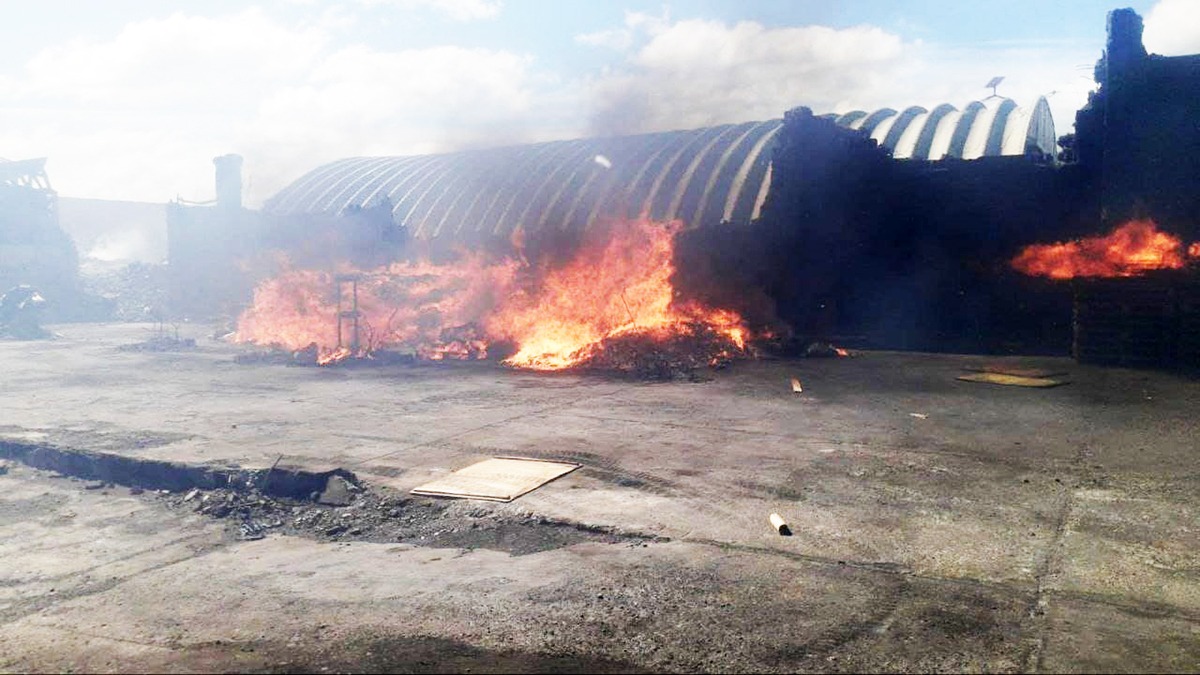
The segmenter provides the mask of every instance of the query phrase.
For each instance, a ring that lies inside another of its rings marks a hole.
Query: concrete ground
[[[517,455],[575,460],[584,468],[508,504],[455,502],[445,511],[457,530],[486,517],[533,517],[632,536],[576,542],[517,556],[498,546],[440,548],[423,540],[380,542],[274,534],[260,541],[239,541],[227,523],[123,486],[104,488],[10,462],[0,492],[0,670],[87,670],[688,671],[1199,671],[1200,662],[1200,382],[1162,373],[1080,366],[1066,359],[867,353],[848,359],[775,360],[736,364],[703,382],[638,383],[596,376],[522,373],[483,363],[322,369],[235,363],[237,348],[200,337],[197,351],[161,354],[117,349],[151,336],[147,325],[64,325],[57,341],[0,342],[0,440],[218,467],[347,468],[378,493],[396,495],[486,456]],[[997,362],[1062,369],[1071,383],[1051,390],[957,382],[964,367]],[[781,538],[766,521],[771,511],[784,515],[795,535]],[[793,375],[805,384],[801,395],[789,388]]]

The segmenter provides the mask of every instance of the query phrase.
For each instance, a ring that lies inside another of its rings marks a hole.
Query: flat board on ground
[[[578,468],[580,464],[513,457],[499,457],[485,460],[456,471],[443,478],[424,484],[412,490],[414,494],[508,502]]]
[[[959,375],[957,379],[962,381],[988,383],[1011,386],[1045,388],[1059,386],[1067,383],[1066,381],[1047,378],[1026,377],[1000,373],[982,372]]]
[[[1052,378],[1057,376],[1066,375],[1064,371],[1058,370],[1028,367],[989,364],[980,366],[963,368],[966,371],[1010,375],[1019,377],[1036,378]]]

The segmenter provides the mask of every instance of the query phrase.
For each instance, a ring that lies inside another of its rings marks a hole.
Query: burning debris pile
[[[256,288],[252,304],[239,318],[235,341],[315,354],[322,366],[353,358],[367,358],[384,351],[407,353],[420,360],[503,358],[505,365],[531,370],[602,369],[657,379],[688,373],[700,366],[719,366],[747,353],[748,331],[738,313],[684,300],[673,284],[675,236],[682,226],[678,221],[664,224],[643,219],[615,223],[604,240],[584,244],[570,259],[559,265],[527,260],[523,254],[492,260],[481,254],[465,254],[453,263],[437,264],[423,260],[398,262],[369,271],[344,267],[333,272],[288,267]]]
[[[1152,220],[1132,220],[1116,228],[1107,235],[1051,244],[1035,244],[1027,247],[1010,262],[1014,268],[1024,274],[1062,280],[1083,277],[1130,277],[1152,270],[1181,269],[1191,260],[1200,259],[1200,241],[1185,247],[1180,239],[1159,229]]]
[[[1107,235],[1054,244],[1029,246],[1010,262],[1021,273],[1058,280],[1073,280],[1072,353],[1079,362],[1144,367],[1163,366],[1200,371],[1200,276],[1193,271],[1200,260],[1200,242],[1186,244],[1180,238],[1160,230],[1152,220],[1134,220],[1121,225]]]

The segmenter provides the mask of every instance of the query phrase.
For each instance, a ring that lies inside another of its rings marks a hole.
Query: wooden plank
[[[515,457],[498,457],[481,461],[413,489],[411,493],[420,495],[508,502],[580,467],[580,464]]]
[[[1049,378],[1057,376],[1065,375],[1066,371],[1058,370],[1016,366],[1011,366],[1000,364],[986,364],[981,366],[964,368],[964,370],[973,372],[999,374],[1030,378]]]
[[[1028,377],[999,373],[979,372],[958,376],[957,379],[962,381],[988,383],[1001,385],[1027,387],[1044,388],[1059,386],[1068,383],[1065,381],[1047,378]]]

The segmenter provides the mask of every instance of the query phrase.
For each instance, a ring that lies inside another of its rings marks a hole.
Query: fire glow
[[[629,351],[628,345],[666,345],[683,340],[701,349],[710,362],[744,353],[749,332],[737,312],[680,300],[672,283],[675,234],[682,228],[679,221],[663,224],[643,219],[614,223],[606,240],[582,247],[567,263],[537,272],[528,264],[507,258],[495,263],[471,254],[452,264],[437,265],[423,262],[397,263],[371,271],[341,269],[336,272],[357,277],[358,352],[346,346],[346,336],[337,334],[339,307],[334,273],[291,268],[257,286],[251,306],[240,315],[234,341],[296,350],[317,349],[319,363],[331,363],[351,357],[366,357],[380,348],[401,349],[427,360],[486,358],[491,345],[501,341],[516,347],[505,365],[536,370],[559,370],[594,363]]]
[[[1134,220],[1121,225],[1105,236],[1084,238],[1080,240],[1050,244],[1037,244],[1026,247],[1010,262],[1015,270],[1031,276],[1039,276],[1062,280],[1080,277],[1120,277],[1133,276],[1150,270],[1183,268],[1189,258],[1200,258],[1200,242],[1191,244],[1187,249],[1179,238],[1159,230],[1152,220]]]

